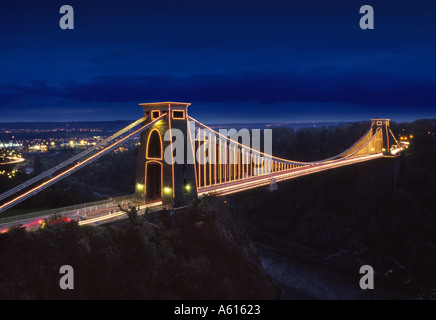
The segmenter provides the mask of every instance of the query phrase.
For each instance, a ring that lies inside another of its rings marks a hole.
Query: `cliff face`
[[[372,265],[378,274],[378,281],[412,297],[430,298],[436,285],[436,279],[433,271],[436,260],[436,221],[434,213],[435,200],[431,190],[435,190],[436,169],[428,167],[412,165],[413,155],[406,155],[401,164],[401,172],[398,176],[398,165],[395,159],[384,159],[358,167],[344,168],[279,184],[279,190],[271,193],[266,190],[258,190],[235,196],[228,201],[235,205],[241,217],[246,224],[251,238],[260,243],[271,245],[279,249],[288,249],[282,243],[291,243],[311,248],[322,253],[319,259],[320,265],[323,258],[331,256],[329,263],[344,272],[356,277],[360,266],[367,264]],[[306,254],[295,254],[304,259]]]

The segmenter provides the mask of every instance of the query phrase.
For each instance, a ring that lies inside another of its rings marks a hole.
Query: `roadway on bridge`
[[[92,225],[96,226],[127,218],[127,214],[119,209],[118,205],[114,205],[101,209],[94,206],[86,208],[80,210],[82,213],[72,214],[65,214],[59,213],[59,215],[68,220],[74,220],[78,221],[79,225]],[[0,225],[0,234],[8,232],[11,228],[20,226],[29,231],[33,231],[36,230],[42,226],[44,222],[49,216],[45,215],[41,216],[12,222]],[[162,208],[162,202],[158,201],[147,205],[143,204],[139,206],[138,215],[141,215],[145,213],[147,208],[152,209],[158,209]]]

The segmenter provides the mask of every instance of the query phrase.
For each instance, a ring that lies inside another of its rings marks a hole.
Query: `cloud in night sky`
[[[117,102],[134,103],[143,100],[145,96],[151,101],[190,101],[202,103],[217,102],[225,103],[256,102],[267,104],[272,104],[286,102],[303,102],[353,104],[372,106],[386,106],[435,108],[436,102],[436,79],[424,79],[400,78],[390,75],[357,73],[340,75],[317,74],[269,73],[242,72],[233,74],[200,74],[183,77],[168,75],[132,76],[126,75],[97,77],[88,82],[78,83],[73,81],[63,86],[56,87],[47,85],[42,81],[35,82],[28,86],[6,85],[0,87],[2,92],[13,92],[0,95],[2,101],[12,102],[27,96],[32,96],[41,98],[52,97],[72,99],[84,102]]]
[[[400,120],[413,120],[421,117],[436,117],[436,44],[433,40],[436,33],[436,21],[433,16],[436,6],[428,1],[416,0],[412,7],[408,1],[366,1],[375,8],[375,30],[365,31],[359,29],[359,9],[363,2],[355,0],[309,0],[303,3],[280,0],[262,1],[179,1],[167,0],[158,2],[109,0],[88,2],[72,0],[68,3],[75,8],[75,30],[63,31],[58,26],[61,1],[53,0],[38,3],[27,0],[7,0],[0,14],[0,33],[2,40],[0,55],[0,121],[85,120],[133,119],[141,116],[138,103],[158,101],[184,101],[193,103],[191,110],[200,120],[225,121],[225,111],[233,121],[246,121],[247,109],[258,114],[267,107],[270,118],[252,116],[251,121],[335,120],[344,117],[358,120],[381,114]]]

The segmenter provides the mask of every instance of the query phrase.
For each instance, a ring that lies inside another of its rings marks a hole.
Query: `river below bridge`
[[[388,289],[379,287],[375,284],[375,290],[361,290],[358,281],[360,276],[356,270],[356,281],[336,272],[331,271],[319,266],[290,258],[273,251],[257,246],[260,260],[264,269],[272,278],[281,289],[281,300],[379,300],[402,299],[411,299]]]

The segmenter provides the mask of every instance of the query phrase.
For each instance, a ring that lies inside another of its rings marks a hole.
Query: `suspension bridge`
[[[330,158],[311,162],[303,162],[280,158],[259,150],[250,145],[215,130],[188,116],[188,107],[191,103],[169,102],[139,104],[143,107],[143,117],[92,147],[0,195],[0,213],[13,207],[58,182],[115,149],[129,140],[139,136],[140,140],[136,172],[137,172],[134,200],[145,207],[150,206],[163,205],[177,208],[187,204],[194,198],[210,194],[221,196],[264,186],[275,187],[279,182],[332,169],[381,158],[399,156],[406,146],[398,142],[391,130],[389,119],[373,119],[370,128],[359,140],[342,153]],[[178,145],[183,147],[181,151],[174,147]],[[182,135],[183,141],[177,141]]]

